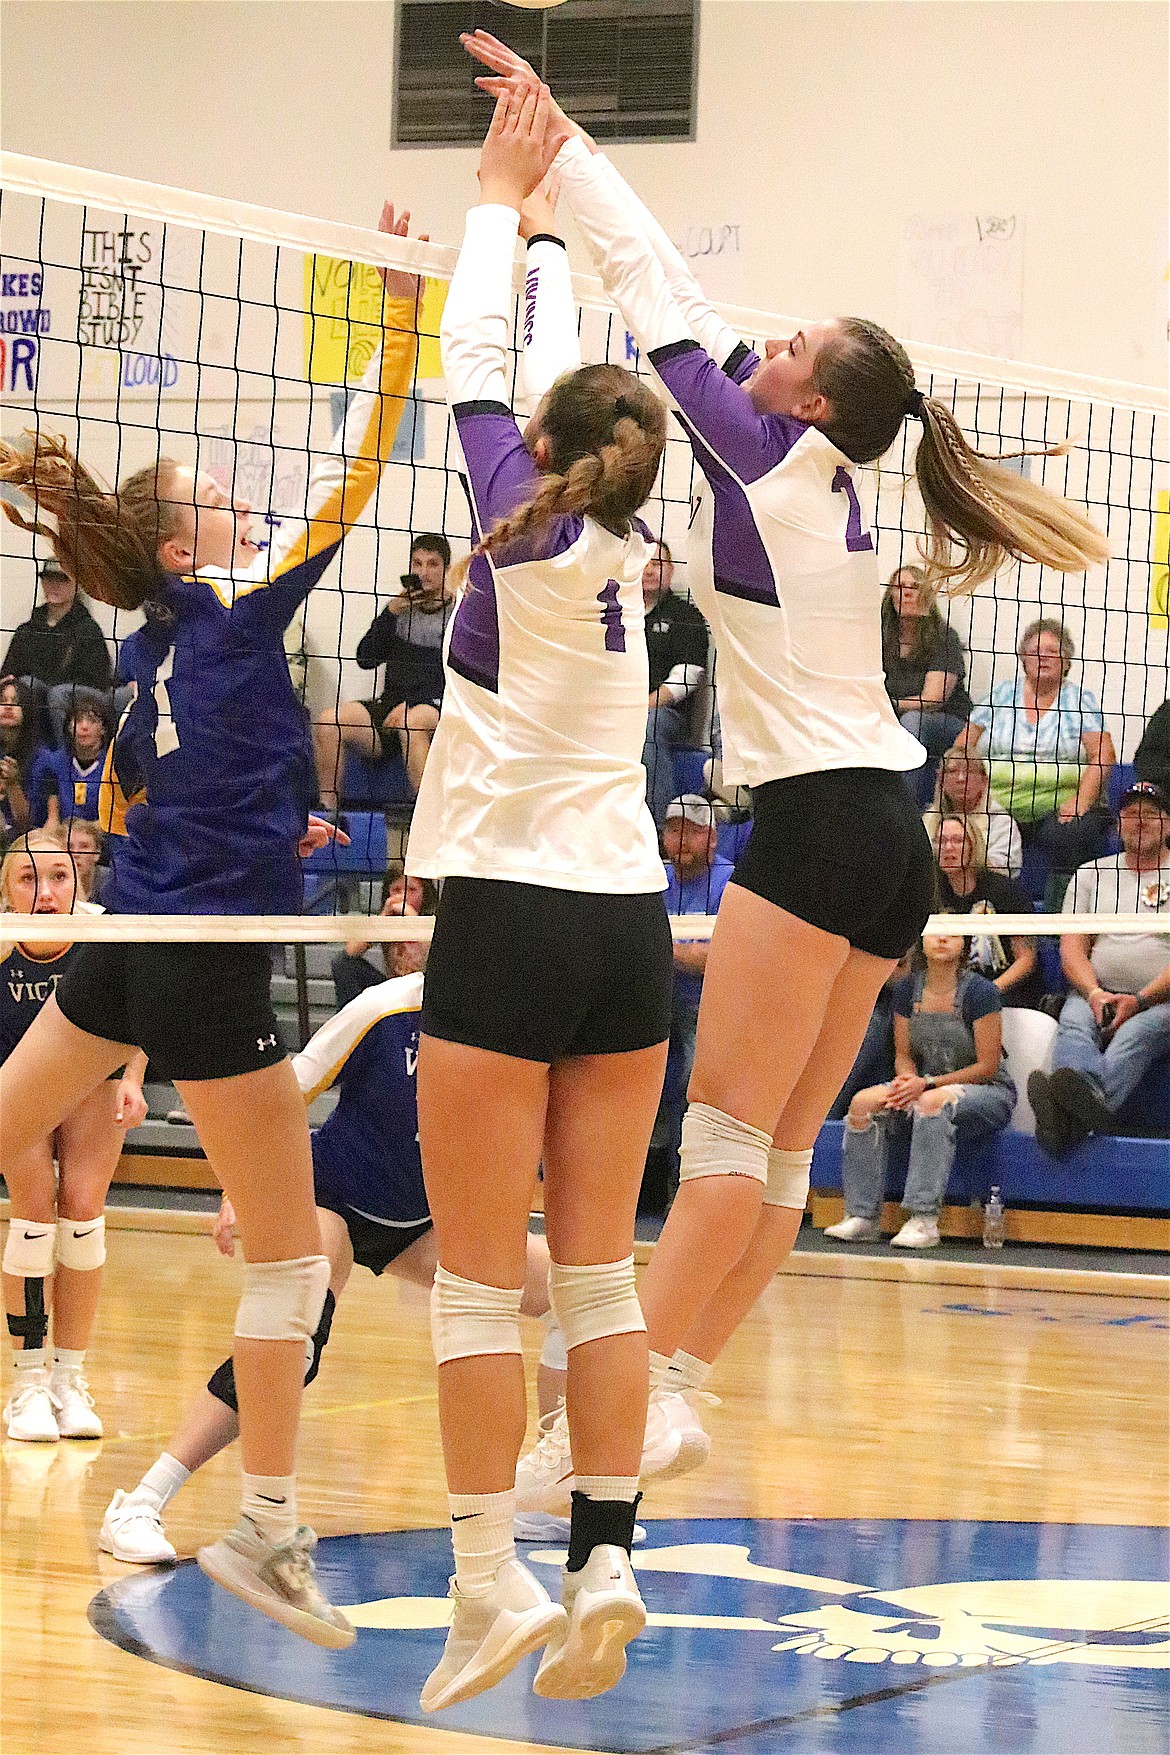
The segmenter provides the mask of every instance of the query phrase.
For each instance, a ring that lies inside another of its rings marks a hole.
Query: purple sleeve
[[[476,528],[485,533],[533,496],[541,479],[512,414],[503,404],[487,402],[455,404],[453,412],[466,464]],[[557,518],[532,537],[492,556],[496,566],[510,566],[537,559],[546,559],[569,548],[581,533],[583,522],[578,516]]]
[[[681,411],[685,423],[743,485],[749,485],[770,472],[808,429],[806,424],[791,417],[758,414],[740,383],[727,376],[695,341],[681,341],[650,352],[648,358]],[[744,359],[736,369],[747,369]]]

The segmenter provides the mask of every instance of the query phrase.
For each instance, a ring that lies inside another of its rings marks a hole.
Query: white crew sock
[[[68,1374],[80,1372],[84,1364],[86,1353],[85,1349],[68,1349],[56,1347],[54,1351],[53,1369],[54,1373]]]
[[[245,1471],[242,1475],[242,1512],[256,1524],[267,1539],[275,1545],[286,1542],[296,1530],[298,1523],[295,1476],[269,1477],[249,1474]]]
[[[591,1477],[576,1475],[573,1488],[590,1500],[596,1502],[621,1502],[633,1504],[639,1493],[639,1477]]]
[[[146,1473],[131,1494],[131,1498],[150,1501],[160,1513],[189,1478],[190,1471],[169,1453],[164,1452]]]
[[[676,1351],[670,1365],[669,1386],[681,1389],[703,1389],[712,1369],[712,1365],[688,1353],[681,1348]]]
[[[651,1394],[665,1386],[671,1369],[672,1362],[671,1358],[663,1354],[650,1350],[649,1355],[649,1388]]]
[[[464,1596],[482,1594],[491,1587],[501,1566],[515,1557],[513,1526],[515,1511],[515,1489],[488,1494],[448,1494],[457,1589]]]
[[[12,1356],[15,1370],[18,1372],[45,1368],[48,1362],[46,1347],[36,1348],[25,1348],[14,1352]]]

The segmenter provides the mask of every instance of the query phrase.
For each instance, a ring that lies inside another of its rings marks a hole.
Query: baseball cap
[[[666,822],[681,817],[687,821],[708,828],[714,826],[714,813],[712,804],[701,795],[694,793],[687,793],[674,798],[668,806],[665,815]]]
[[[1165,788],[1154,781],[1146,780],[1135,780],[1126,789],[1119,802],[1119,811],[1132,802],[1146,800],[1170,816],[1170,799]]]

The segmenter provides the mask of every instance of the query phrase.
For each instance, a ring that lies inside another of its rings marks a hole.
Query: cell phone
[[[416,573],[411,572],[400,576],[400,582],[407,595],[423,595],[425,590],[421,577]]]
[[[1098,1030],[1098,1043],[1100,1047],[1106,1046],[1112,1032],[1117,1009],[1117,1000],[1111,1000],[1102,1007],[1100,1024]]]

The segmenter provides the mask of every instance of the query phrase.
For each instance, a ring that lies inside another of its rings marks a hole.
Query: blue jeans
[[[687,1091],[694,1064],[698,1013],[696,1007],[676,993],[672,1007],[668,1057],[662,1094],[653,1132],[652,1145],[663,1147],[667,1156],[667,1176],[672,1196],[678,1186],[682,1120],[687,1106]]]
[[[1160,1003],[1128,1020],[1116,1033],[1103,1051],[1098,1045],[1096,1023],[1089,1003],[1078,994],[1069,994],[1061,1011],[1053,1053],[1053,1068],[1069,1067],[1088,1078],[1110,1112],[1117,1112],[1157,1060],[1170,1056],[1170,1002]]]
[[[649,711],[642,759],[647,773],[647,801],[656,825],[661,828],[669,804],[675,795],[673,755],[675,749],[683,740],[683,715],[679,707],[673,705],[657,706]]]
[[[959,1101],[946,1104],[936,1115],[923,1115],[913,1111],[881,1111],[862,1129],[845,1124],[842,1169],[846,1213],[869,1220],[879,1218],[885,1194],[890,1147],[896,1137],[910,1131],[910,1156],[902,1203],[908,1213],[934,1220],[942,1207],[959,1141],[973,1142],[1007,1126],[1017,1095],[1009,1082],[991,1084],[962,1086]]]
[[[901,716],[900,722],[927,750],[927,761],[921,768],[907,772],[906,781],[921,808],[925,809],[932,799],[938,760],[953,744],[966,726],[966,720],[958,715],[938,710],[912,709]]]

